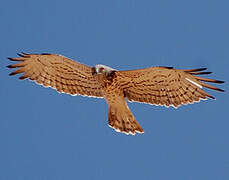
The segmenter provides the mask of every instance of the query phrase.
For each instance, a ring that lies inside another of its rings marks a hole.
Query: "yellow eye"
[[[102,66],[99,70],[100,73],[104,72],[104,68]]]

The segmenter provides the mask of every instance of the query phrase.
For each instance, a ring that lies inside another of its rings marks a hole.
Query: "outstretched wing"
[[[158,105],[172,106],[177,107],[183,104],[187,104],[200,101],[202,99],[210,98],[214,99],[214,97],[209,94],[202,89],[203,87],[219,91],[223,91],[223,90],[202,82],[223,83],[223,81],[216,80],[199,77],[194,75],[210,74],[212,72],[199,72],[207,69],[205,68],[185,70],[180,70],[174,69],[170,67],[151,67],[153,68],[139,69],[141,70],[120,71],[116,72],[118,82],[122,88],[124,92],[125,97],[130,101],[136,101],[141,102]]]
[[[20,68],[10,74],[11,75],[19,74],[20,73],[25,73],[18,79],[24,79],[28,78],[46,87],[51,87],[55,89],[59,92],[74,95],[78,95],[99,97],[103,97],[102,89],[97,81],[92,74],[92,68],[72,60],[60,55],[50,54],[28,54],[25,53],[21,54],[17,54],[22,57],[12,58],[7,58],[10,60],[19,62],[19,63],[7,66],[10,68]]]

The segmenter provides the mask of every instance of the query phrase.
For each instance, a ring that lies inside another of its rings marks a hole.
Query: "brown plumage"
[[[183,104],[198,102],[202,99],[210,98],[214,99],[214,97],[203,90],[202,87],[223,92],[223,90],[205,83],[205,82],[216,83],[225,83],[222,81],[195,76],[198,75],[210,74],[212,72],[205,72],[206,68],[183,70],[174,69],[171,67],[154,67],[142,69],[125,71],[119,71],[108,67],[104,65],[96,65],[95,67],[91,67],[72,60],[60,55],[50,54],[32,54],[22,53],[16,58],[8,58],[9,60],[18,62],[17,64],[9,65],[8,68],[19,68],[9,75],[24,73],[19,79],[24,79],[28,78],[46,87],[51,87],[55,89],[59,92],[74,95],[92,96],[93,97],[105,98],[108,104],[108,120],[109,126],[120,132],[128,134],[143,133],[143,130],[129,109],[125,100],[125,98],[131,101],[141,102],[155,105],[170,106],[178,107]]]

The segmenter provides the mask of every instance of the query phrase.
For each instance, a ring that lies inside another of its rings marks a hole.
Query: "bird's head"
[[[99,64],[92,68],[93,70],[93,74],[99,74],[106,75],[107,76],[116,71],[118,71],[114,69],[104,65]]]

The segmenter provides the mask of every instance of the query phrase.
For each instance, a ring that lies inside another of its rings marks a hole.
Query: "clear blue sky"
[[[206,67],[215,73],[207,76],[229,82],[228,72],[229,62],[229,1],[225,0],[156,0],[73,0],[65,1],[61,0],[45,1],[22,0],[18,1],[9,0],[1,2],[0,11],[0,20],[1,24],[0,33],[0,64],[1,68],[0,75],[1,86],[0,91],[0,180],[64,180],[83,179],[87,180],[104,179],[191,180],[229,180],[229,108],[228,83],[218,86],[226,90],[226,94],[210,91],[218,100],[210,100],[182,107],[178,109],[159,107],[135,103],[128,104],[145,131],[145,135],[129,136],[117,133],[107,125],[107,106],[104,100],[59,94],[52,89],[39,86],[27,80],[21,82],[15,77],[9,77],[10,70],[4,67],[10,63],[6,58],[15,57],[17,52],[40,53],[44,52],[61,54],[92,66],[101,63],[120,70],[140,68],[162,65],[178,68],[193,68]]]

